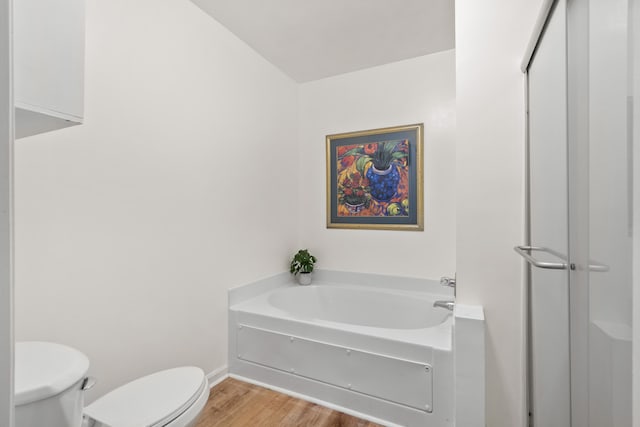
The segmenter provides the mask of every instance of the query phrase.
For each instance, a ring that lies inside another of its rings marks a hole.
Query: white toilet
[[[158,372],[133,381],[114,390],[84,408],[84,391],[92,386],[91,381],[86,375],[89,367],[89,360],[84,354],[70,347],[50,342],[18,342],[16,346],[15,369],[15,411],[16,427],[190,427],[194,426],[207,401],[209,394],[208,382],[202,370],[196,367],[181,367]]]

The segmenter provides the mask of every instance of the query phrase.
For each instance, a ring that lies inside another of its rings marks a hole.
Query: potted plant
[[[291,262],[290,267],[290,273],[298,276],[298,282],[302,285],[307,285],[311,283],[311,273],[314,269],[314,265],[317,260],[307,249],[300,249],[294,256]]]

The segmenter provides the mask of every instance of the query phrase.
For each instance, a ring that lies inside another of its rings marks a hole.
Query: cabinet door
[[[16,135],[20,137],[81,123],[83,118],[84,76],[84,31],[85,25],[84,0],[20,0],[14,2],[14,75],[16,115]]]

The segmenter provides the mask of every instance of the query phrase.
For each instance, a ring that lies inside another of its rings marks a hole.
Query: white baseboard
[[[218,368],[206,375],[210,388],[212,388],[221,382],[225,379],[229,377],[228,370],[228,365],[223,366]]]
[[[388,421],[384,420],[337,405],[303,394],[279,387],[268,384],[235,374],[228,374],[227,376],[235,379],[269,389],[299,399],[303,400],[340,412],[381,425],[388,427],[403,427],[399,425],[391,423]]]

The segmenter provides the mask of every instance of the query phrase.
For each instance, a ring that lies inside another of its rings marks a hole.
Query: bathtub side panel
[[[237,334],[236,332],[239,324],[237,312],[232,310],[228,310],[228,372],[232,374],[235,370],[235,365],[238,361],[237,342]]]
[[[454,360],[453,351],[434,349],[433,354],[433,382],[434,392],[433,396],[434,414],[442,426],[453,426],[455,414],[455,392],[454,369]]]
[[[455,316],[454,341],[455,367],[455,409],[456,425],[467,427],[485,427],[485,328],[484,313],[482,307],[475,306],[457,305]]]
[[[371,396],[408,406],[427,412],[433,412],[433,395],[432,368],[429,364],[400,359],[366,351],[362,351],[308,339],[246,326],[241,326],[237,331],[238,358],[250,362]]]
[[[299,398],[315,403],[364,419],[388,426],[425,427],[449,427],[453,425],[440,422],[436,414],[432,414],[354,392],[299,376],[240,360],[235,366],[235,371],[231,373],[232,377],[269,388]]]

